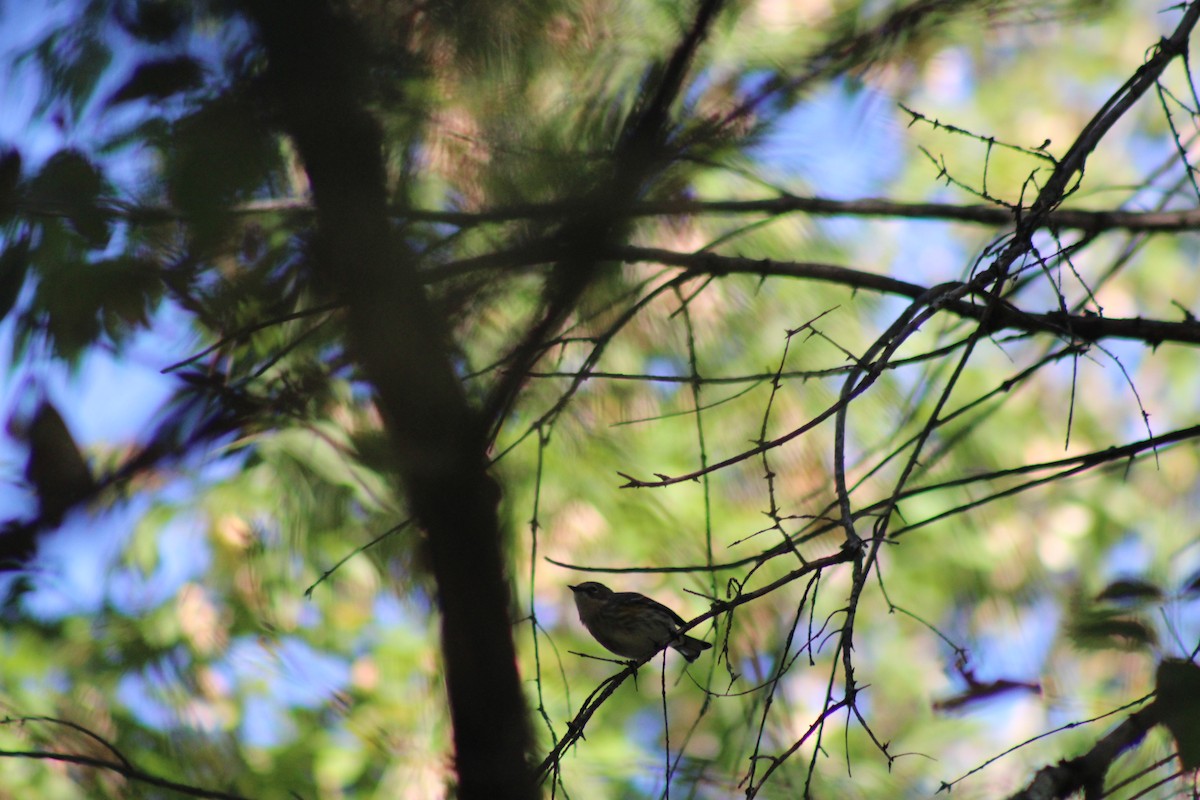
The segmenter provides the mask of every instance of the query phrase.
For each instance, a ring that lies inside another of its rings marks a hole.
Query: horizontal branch
[[[860,508],[854,515],[855,520],[876,516],[885,509],[918,495],[993,481],[1003,478],[1050,470],[1059,470],[1058,474],[1028,481],[906,526],[889,534],[892,538],[935,521],[1044,484],[1120,460],[1137,458],[1148,452],[1158,453],[1165,447],[1200,437],[1200,425],[1194,425],[1137,441],[1054,460],[968,475],[918,487],[913,487]],[[601,572],[664,572],[705,571],[734,568],[763,559],[791,553],[798,544],[812,540],[839,527],[840,521],[826,517],[828,506],[812,518],[817,526],[799,538],[793,537],[759,554],[729,562],[694,567],[666,568],[592,568],[561,562],[552,562],[564,567]],[[798,431],[808,430],[812,425],[806,424],[776,439],[761,444],[716,463],[689,473],[674,476],[658,475],[658,481],[641,481],[625,476],[627,482],[621,488],[654,488],[691,481],[790,441]]]
[[[1106,338],[1117,338],[1141,341],[1153,346],[1167,342],[1200,345],[1200,321],[1192,319],[1176,322],[1138,318],[1112,318],[1089,314],[1037,313],[1026,312],[1006,303],[999,303],[990,308],[961,300],[952,300],[939,305],[941,309],[969,319],[986,322],[988,332],[1009,329],[1037,333],[1049,333],[1079,341],[1095,341]],[[687,253],[654,248],[628,246],[615,249],[610,256],[627,263],[647,262],[684,268],[699,274],[716,275],[747,274],[762,277],[792,277],[833,283],[852,289],[864,289],[916,299],[928,292],[928,287],[878,274],[817,262],[783,261],[719,255],[712,253]]]
[[[640,202],[631,206],[628,213],[634,217],[726,215],[782,215],[802,213],[811,215],[939,221],[998,227],[1014,224],[1014,210],[1000,205],[899,201],[886,198],[839,199],[785,194],[774,197],[745,200],[709,200],[689,199]],[[1057,230],[1078,230],[1092,233],[1113,230],[1153,233],[1200,231],[1200,209],[1150,211],[1060,209],[1050,213],[1045,226]],[[391,206],[389,214],[404,219],[464,226],[531,220],[559,220],[581,213],[582,203],[570,202],[516,204],[472,211]],[[170,206],[142,205],[110,200],[100,202],[94,210],[105,216],[134,224],[157,224],[188,221],[185,212]],[[270,214],[309,216],[315,212],[310,200],[302,198],[276,198],[250,201],[230,206],[226,211],[233,216],[252,216]],[[18,202],[0,208],[3,213],[40,217],[70,217],[80,210],[71,204],[29,204]]]
[[[700,200],[650,202],[639,205],[633,210],[640,215],[760,214],[775,215],[799,212],[821,216],[835,216],[935,220],[999,227],[1014,223],[1014,215],[1010,208],[988,204],[964,204],[896,201],[884,198],[838,199],[784,195],[779,197],[755,200],[704,201]],[[1145,232],[1162,232],[1200,230],[1200,209],[1140,212],[1117,210],[1067,210],[1053,212],[1046,226],[1054,229],[1093,232],[1115,229]]]

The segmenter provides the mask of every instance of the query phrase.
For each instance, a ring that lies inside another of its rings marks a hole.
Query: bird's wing
[[[616,597],[623,601],[628,601],[655,608],[665,612],[673,619],[678,626],[684,625],[685,621],[678,614],[668,607],[650,598],[635,592],[616,593]]]

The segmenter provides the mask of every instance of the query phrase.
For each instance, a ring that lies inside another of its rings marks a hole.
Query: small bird
[[[694,661],[703,651],[712,647],[710,643],[677,632],[686,623],[678,614],[654,600],[636,592],[615,592],[599,582],[590,581],[571,586],[580,620],[596,640],[609,651],[629,659],[642,660],[669,646],[681,653],[688,662]]]

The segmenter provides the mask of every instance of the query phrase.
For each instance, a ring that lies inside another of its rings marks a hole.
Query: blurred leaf
[[[1163,591],[1156,585],[1146,581],[1135,579],[1118,579],[1107,586],[1095,597],[1099,601],[1111,601],[1121,604],[1133,605],[1161,600],[1164,595]]]
[[[1114,609],[1095,609],[1083,612],[1071,627],[1071,636],[1080,647],[1090,648],[1143,649],[1154,645],[1158,640],[1152,627],[1142,619]]]
[[[38,531],[37,527],[31,524],[8,520],[0,528],[0,573],[24,569],[28,560],[35,550],[37,543]],[[12,598],[11,594],[3,600],[8,603]]]
[[[118,20],[122,27],[133,36],[149,43],[161,43],[174,37],[188,18],[188,4],[171,0],[137,0],[131,13],[121,14],[118,7]]]
[[[40,331],[48,336],[56,354],[70,361],[79,358],[88,346],[95,342],[101,332],[95,299],[87,294],[79,277],[86,265],[43,266],[31,310]]]
[[[20,179],[22,160],[19,151],[15,148],[6,148],[0,156],[0,211],[2,211],[13,202],[16,188]]]
[[[44,113],[57,102],[65,100],[73,116],[78,117],[91,97],[99,80],[111,62],[113,54],[107,44],[100,39],[96,27],[91,20],[80,20],[80,24],[52,32],[17,60],[18,64],[30,58],[37,62],[46,78],[43,94],[37,108],[38,113]]]
[[[73,506],[88,497],[95,490],[95,483],[88,465],[59,412],[49,401],[43,399],[36,411],[28,431],[30,451],[24,475],[34,486],[39,502],[39,515],[53,525]]]
[[[208,104],[176,124],[167,159],[166,176],[169,190],[174,201],[191,219],[194,234],[204,240],[221,234],[224,228],[227,207],[236,201],[250,199],[254,193],[268,185],[270,176],[279,162],[279,151],[273,136],[261,122],[248,104],[227,98]]]
[[[148,322],[151,307],[161,295],[162,287],[159,270],[152,262],[127,254],[110,259],[78,263],[49,262],[43,266],[34,299],[32,310],[41,317],[57,353],[69,359],[75,358],[105,333],[115,342]]]
[[[157,266],[151,262],[131,256],[120,256],[91,264],[88,268],[92,290],[100,307],[105,330],[115,341],[133,329],[147,324],[151,308],[162,292],[162,283]]]
[[[93,248],[102,248],[107,244],[109,237],[109,220],[107,215],[98,205],[98,201],[109,188],[99,169],[84,154],[72,149],[63,149],[52,156],[30,183],[28,198],[31,203],[51,206],[51,210],[64,212],[72,228]]]
[[[1190,661],[1169,658],[1160,663],[1156,675],[1156,705],[1160,710],[1162,722],[1170,731],[1176,742],[1179,757],[1185,770],[1194,770],[1200,767],[1200,667]]]
[[[80,151],[72,149],[63,149],[51,156],[30,184],[30,193],[32,198],[40,202],[56,202],[65,203],[69,200],[75,200],[82,196],[89,200],[96,198],[105,189],[105,182],[99,169]]]
[[[1200,571],[1198,571],[1187,581],[1183,588],[1182,593],[1185,597],[1200,596]]]
[[[0,256],[0,320],[7,316],[15,304],[25,281],[29,266],[29,241],[27,237],[23,237],[8,246]]]
[[[198,61],[186,56],[146,62],[138,66],[131,77],[108,99],[108,105],[113,106],[141,98],[163,99],[175,94],[199,87],[203,84],[204,70]]]

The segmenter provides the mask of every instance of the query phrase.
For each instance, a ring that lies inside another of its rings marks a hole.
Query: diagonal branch
[[[651,183],[673,160],[669,142],[671,109],[683,91],[686,74],[697,51],[723,6],[723,0],[701,0],[692,24],[663,67],[648,71],[641,93],[612,151],[612,174],[584,198],[579,213],[565,221],[553,238],[559,254],[544,286],[541,316],[512,351],[510,367],[489,393],[483,405],[483,419],[491,438],[495,436],[549,339],[556,334],[596,276],[603,261],[599,254],[624,238],[630,219],[629,208],[644,195]]]
[[[1193,2],[1188,5],[1174,32],[1158,43],[1152,56],[1110,97],[1079,134],[1068,151],[1057,164],[1027,212],[1018,216],[1015,234],[990,267],[975,278],[976,285],[982,286],[1008,277],[1013,264],[1031,250],[1033,233],[1045,225],[1050,215],[1082,180],[1088,157],[1116,122],[1154,85],[1171,62],[1186,53],[1191,32],[1200,19],[1200,3]]]
[[[1132,714],[1116,728],[1098,741],[1087,753],[1039,770],[1027,786],[1011,796],[1010,800],[1049,800],[1068,797],[1083,789],[1087,798],[1099,798],[1103,789],[1104,778],[1109,768],[1120,754],[1138,745],[1152,727],[1161,722],[1161,710],[1157,701]]]

